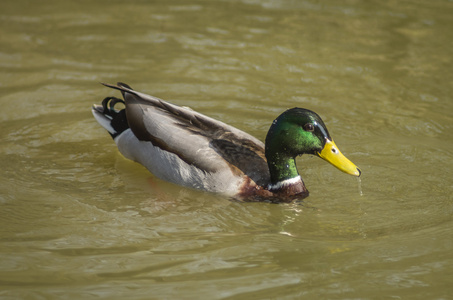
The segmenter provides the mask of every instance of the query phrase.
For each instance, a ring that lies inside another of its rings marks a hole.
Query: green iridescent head
[[[299,108],[294,108],[286,111],[279,116],[272,124],[266,138],[266,153],[271,153],[276,151],[281,152],[281,155],[286,155],[293,157],[304,154],[315,154],[316,151],[321,151],[327,139],[331,140],[330,136],[321,118],[314,112],[307,109]]]
[[[279,116],[272,124],[267,135],[265,145],[265,152],[269,167],[271,176],[271,180],[273,184],[288,179],[299,176],[295,163],[296,156],[304,154],[310,154],[317,155],[329,162],[344,172],[356,176],[360,176],[360,170],[351,162],[347,158],[343,156],[334,143],[324,123],[318,114],[310,110],[301,108],[294,108],[286,111]]]

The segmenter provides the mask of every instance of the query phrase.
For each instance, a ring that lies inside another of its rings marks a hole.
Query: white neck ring
[[[298,176],[278,182],[274,184],[269,184],[268,187],[269,190],[277,190],[287,186],[295,184],[301,182],[301,178],[299,174]]]

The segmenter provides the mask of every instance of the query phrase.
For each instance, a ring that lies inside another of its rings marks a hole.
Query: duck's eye
[[[303,126],[304,130],[308,132],[312,132],[314,131],[314,127],[313,124],[309,123],[308,123]]]

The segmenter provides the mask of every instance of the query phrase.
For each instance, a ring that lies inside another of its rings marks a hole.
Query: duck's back
[[[186,186],[233,195],[238,193],[244,184],[255,183],[260,186],[266,186],[270,180],[269,171],[264,154],[264,144],[252,136],[238,129],[187,108],[177,106],[151,96],[134,91],[126,85],[119,84],[118,86],[107,86],[121,90],[125,101],[127,123],[130,128],[118,135],[115,140],[121,153],[126,157],[142,164],[157,176],[165,180]]]

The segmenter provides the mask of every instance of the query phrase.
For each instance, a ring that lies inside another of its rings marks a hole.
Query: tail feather
[[[117,110],[114,106],[121,102],[124,106],[124,101],[120,99],[113,97],[107,97],[102,101],[102,105],[93,105],[92,110],[93,115],[100,125],[106,129],[112,137],[114,139],[121,133],[129,128],[126,116],[125,109]]]

